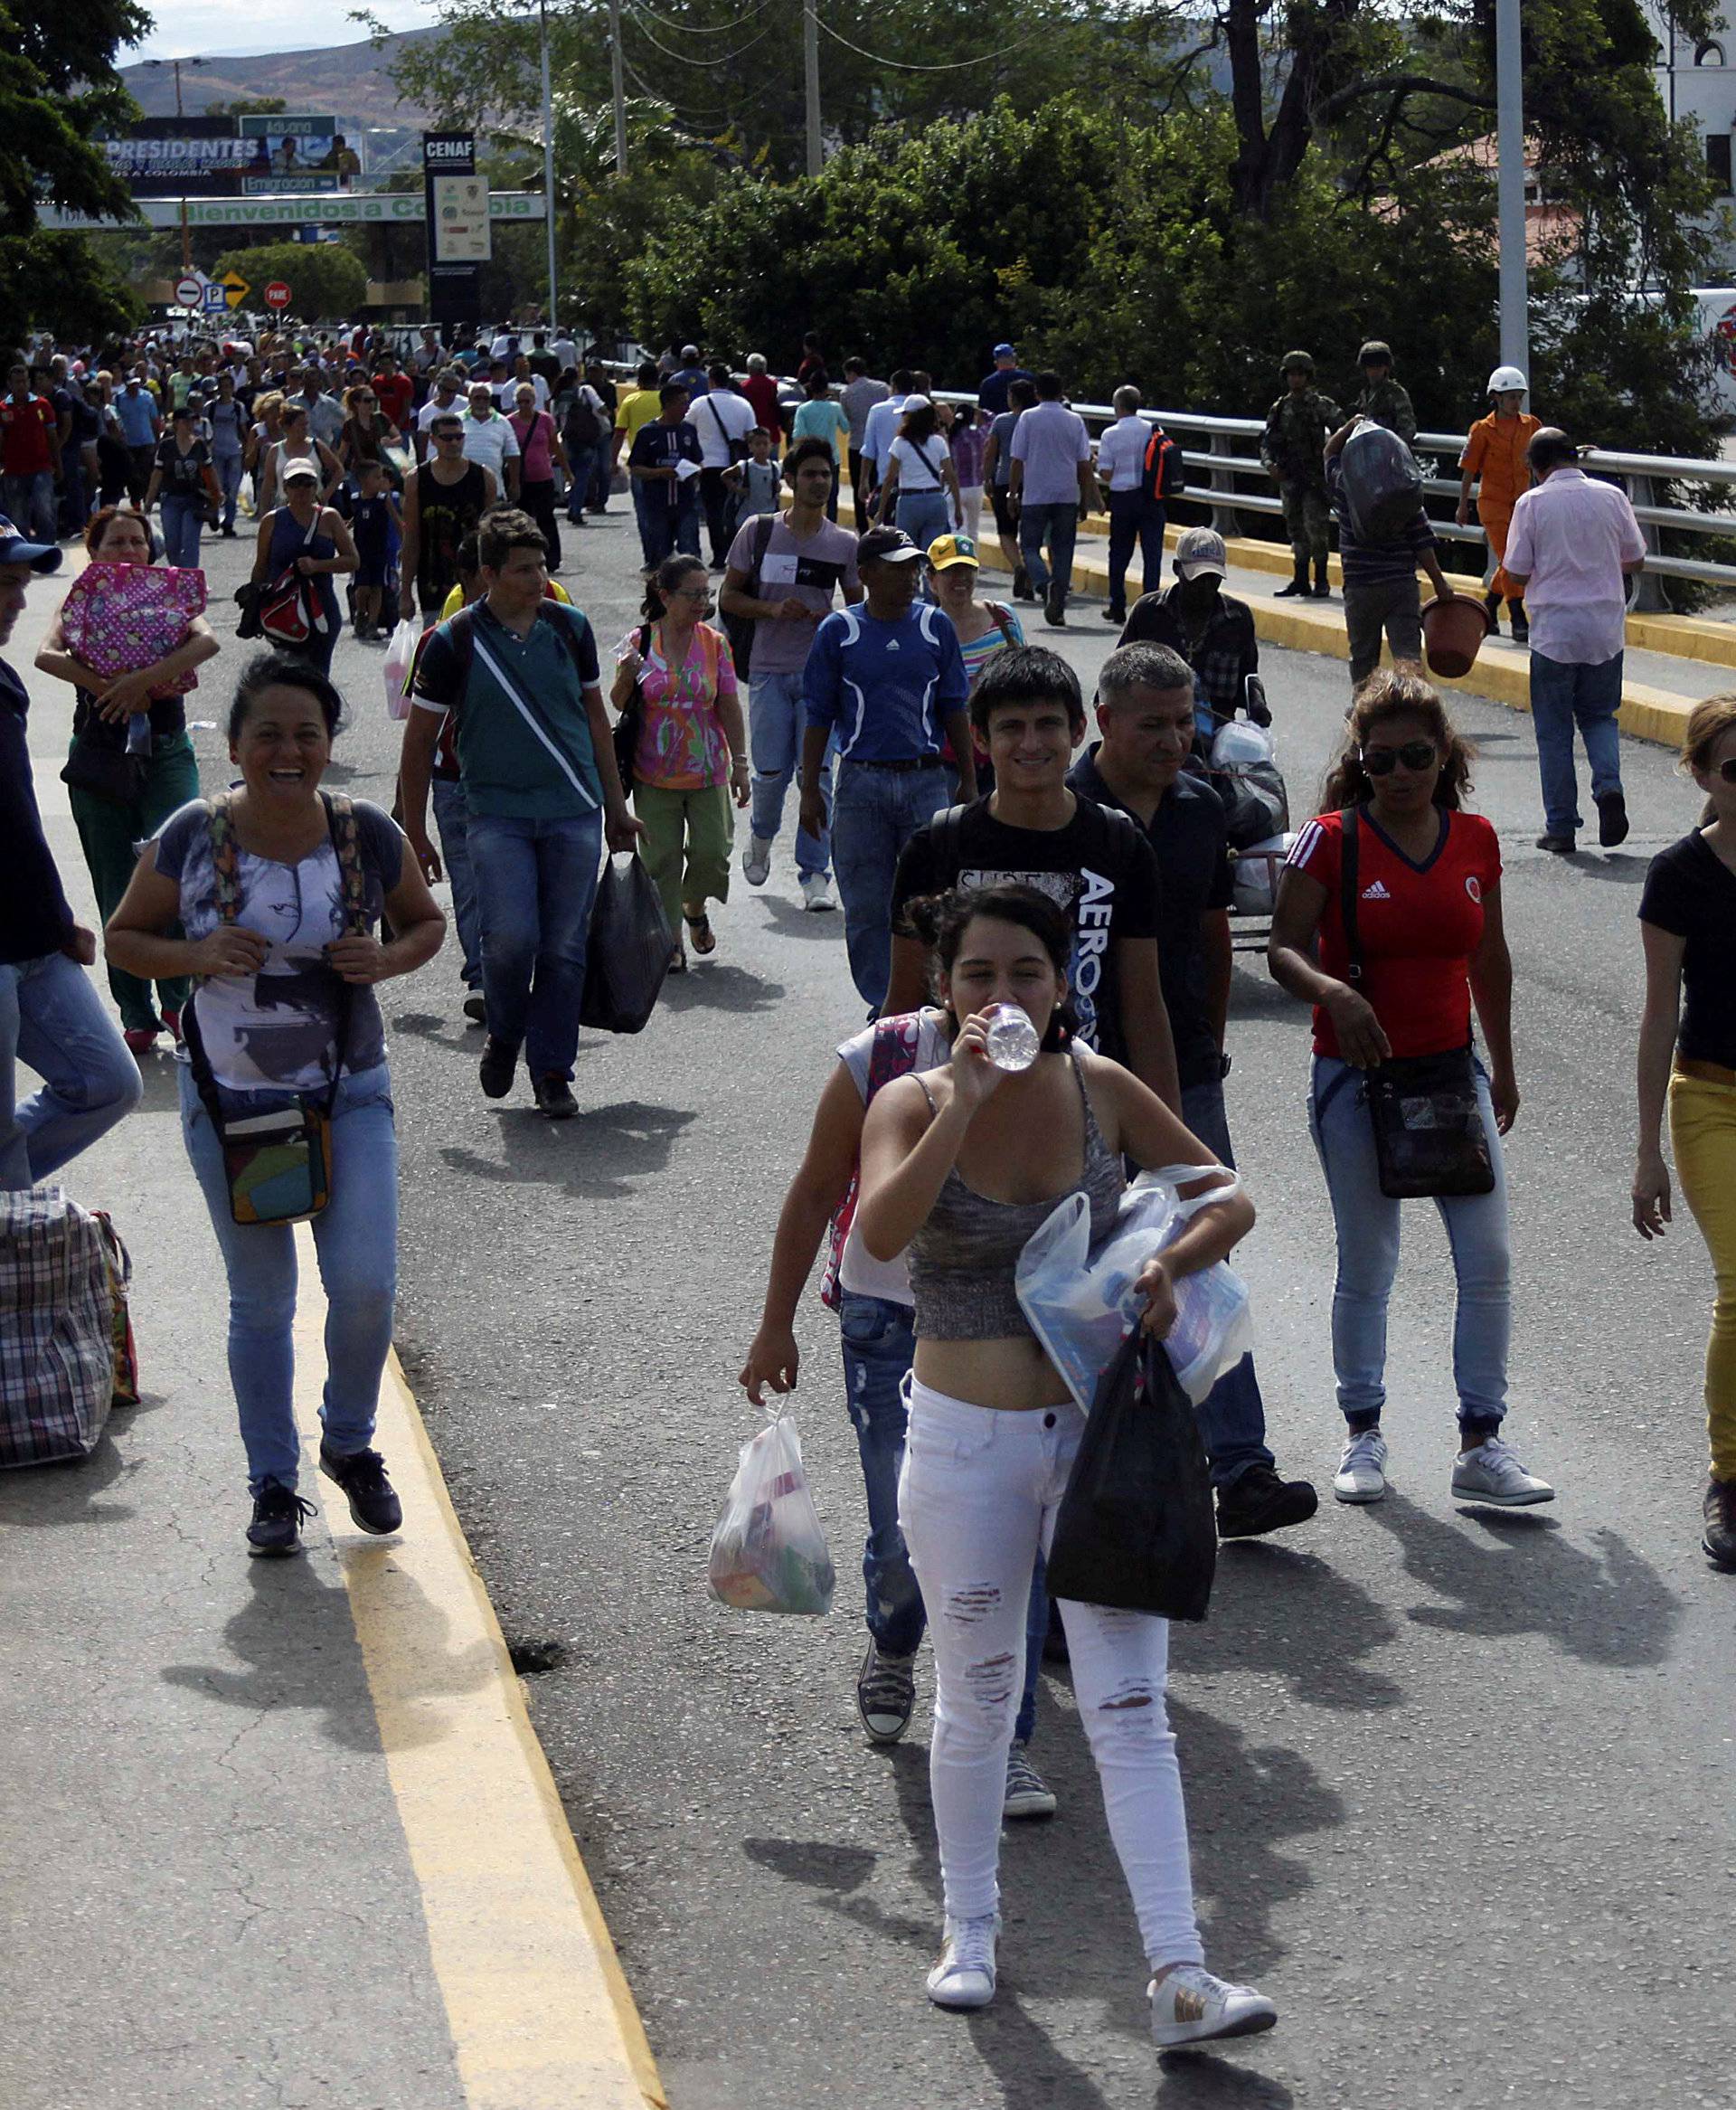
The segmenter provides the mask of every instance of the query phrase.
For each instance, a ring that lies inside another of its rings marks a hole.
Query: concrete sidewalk
[[[313,1466],[323,1305],[305,1227],[297,1363],[305,1495],[320,1504],[302,1560],[259,1563],[245,1556],[246,1475],[225,1363],[226,1299],[214,1239],[180,1140],[174,1062],[148,1057],[144,1107],[66,1171],[69,1193],[110,1211],[132,1254],[143,1404],[118,1414],[85,1464],[0,1474],[0,1603],[7,1640],[0,1684],[0,1740],[9,1777],[0,1827],[0,2101],[12,2110],[241,2110],[251,2105],[361,2110],[641,2110],[665,2101],[647,2047],[413,1400],[392,1366],[378,1436],[407,1511],[401,1538],[364,1539]],[[71,693],[27,671],[71,571],[37,583],[6,657],[29,680],[37,791],[74,912],[94,923],[94,907],[59,777]],[[193,733],[208,786],[228,779],[225,753],[214,726]],[[219,717],[222,678],[189,699],[189,718]]]

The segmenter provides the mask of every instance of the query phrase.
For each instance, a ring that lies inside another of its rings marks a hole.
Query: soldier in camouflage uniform
[[[1330,598],[1328,558],[1330,516],[1327,501],[1324,452],[1325,440],[1342,421],[1343,412],[1314,387],[1315,362],[1308,353],[1296,350],[1286,356],[1282,369],[1288,392],[1271,407],[1260,442],[1260,458],[1278,486],[1294,562],[1293,580],[1276,597]],[[1314,584],[1309,582],[1310,559],[1314,567]]]
[[[1414,441],[1417,431],[1416,415],[1408,392],[1392,375],[1392,356],[1390,346],[1382,341],[1369,341],[1363,345],[1358,360],[1363,377],[1363,390],[1354,407],[1360,415],[1394,432],[1409,445]]]

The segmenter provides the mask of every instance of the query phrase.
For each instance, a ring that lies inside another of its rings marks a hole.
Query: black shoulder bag
[[[1363,1092],[1372,1123],[1382,1194],[1391,1198],[1477,1196],[1491,1192],[1495,1185],[1491,1147],[1481,1109],[1470,1046],[1434,1055],[1388,1058],[1363,1074]],[[1348,981],[1360,993],[1363,962],[1357,920],[1360,815],[1354,806],[1342,812],[1341,911],[1348,955]]]
[[[613,729],[612,740],[623,795],[629,793],[634,787],[637,753],[644,722],[644,702],[642,690],[636,680],[632,697],[619,715]],[[649,622],[641,625],[637,632],[637,649],[642,662],[648,660],[653,627]]]

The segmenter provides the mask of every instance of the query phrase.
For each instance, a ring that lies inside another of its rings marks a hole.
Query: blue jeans
[[[901,488],[895,503],[895,525],[926,551],[934,540],[955,532],[950,501],[945,490],[904,491]]]
[[[451,888],[453,913],[460,945],[462,981],[473,992],[483,988],[477,893],[468,841],[468,815],[460,782],[437,778],[432,782],[432,809],[439,831],[441,856]]]
[[[875,1011],[883,1002],[891,979],[891,898],[899,855],[915,831],[948,803],[947,773],[939,762],[914,771],[882,768],[844,761],[840,765],[831,818],[834,866],[845,921],[845,940],[852,977],[863,999]]]
[[[180,494],[162,493],[158,500],[165,547],[165,563],[174,567],[198,568],[200,562],[201,531],[206,510],[203,496],[195,498]]]
[[[1309,1126],[1325,1173],[1336,1230],[1337,1263],[1332,1316],[1333,1351],[1340,1407],[1354,1426],[1378,1420],[1386,1395],[1383,1382],[1388,1300],[1399,1257],[1401,1203],[1381,1194],[1373,1132],[1359,1074],[1340,1060],[1317,1055],[1313,1061]],[[1486,1196],[1435,1198],[1449,1243],[1458,1291],[1453,1353],[1459,1421],[1467,1433],[1490,1433],[1505,1418],[1510,1324],[1508,1210],[1504,1160],[1486,1074],[1477,1064],[1478,1095],[1495,1177],[1495,1189]]]
[[[1110,491],[1109,497],[1109,529],[1108,565],[1109,610],[1119,616],[1126,610],[1126,574],[1137,543],[1142,560],[1142,594],[1157,591],[1161,583],[1165,516],[1164,507],[1152,502],[1141,488],[1129,491]]]
[[[235,526],[239,497],[243,473],[243,459],[241,453],[215,455],[212,466],[222,494],[222,526],[226,531],[232,531]]]
[[[1214,1487],[1230,1487],[1251,1465],[1273,1466],[1275,1461],[1266,1443],[1263,1403],[1250,1352],[1216,1384],[1197,1410]],[[1221,1079],[1212,1078],[1182,1088],[1182,1118],[1188,1130],[1215,1152],[1222,1164],[1234,1167]]]
[[[1621,790],[1619,738],[1617,723],[1622,691],[1624,654],[1598,665],[1570,664],[1551,659],[1533,649],[1530,656],[1530,698],[1535,731],[1547,832],[1560,836],[1574,835],[1581,824],[1573,751],[1573,729],[1578,726],[1590,767],[1593,799]]]
[[[567,449],[571,478],[567,493],[567,510],[570,520],[576,525],[582,525],[583,513],[587,506],[595,508],[597,502],[593,495],[595,479],[607,455],[606,444],[598,443],[587,448],[571,447]]]
[[[61,953],[0,965],[0,1188],[24,1187],[43,1180],[82,1151],[137,1106],[143,1093],[138,1067],[84,970]],[[42,1078],[42,1088],[18,1104],[16,1066],[21,1060]]]
[[[859,1445],[870,1527],[863,1564],[866,1597],[866,1624],[879,1650],[896,1656],[916,1653],[926,1629],[926,1611],[898,1520],[898,1484],[904,1460],[908,1415],[903,1388],[914,1355],[913,1309],[889,1300],[842,1291],[840,1308],[841,1346],[849,1411]],[[1036,1689],[1049,1619],[1044,1562],[1039,1554],[1027,1607],[1024,1685],[1014,1736],[1027,1742],[1033,1732]]]
[[[654,567],[677,551],[697,557],[700,554],[697,479],[690,478],[679,487],[677,502],[673,507],[664,495],[665,486],[635,481],[633,490],[643,557],[647,569]]]
[[[753,675],[750,683],[749,727],[752,778],[750,828],[753,835],[769,842],[779,834],[788,790],[798,768],[806,721],[801,672]],[[796,862],[799,877],[827,874],[830,850],[829,830],[817,838],[798,825],[796,846]],[[830,747],[820,772],[821,790],[829,806],[831,795]]]
[[[57,511],[53,475],[50,469],[25,475],[7,474],[0,478],[0,507],[26,538],[52,545],[57,539]]]
[[[602,816],[542,820],[471,814],[467,832],[479,907],[483,988],[489,1035],[516,1049],[523,1043],[532,1077],[572,1076],[585,970],[588,928],[598,884],[602,849]]]
[[[325,1330],[326,1376],[320,1414],[325,1444],[341,1457],[369,1447],[373,1439],[380,1382],[392,1340],[395,1292],[397,1217],[397,1151],[388,1067],[382,1064],[340,1080],[332,1128],[332,1199],[310,1225],[329,1308]],[[223,1259],[229,1285],[228,1361],[248,1465],[250,1491],[257,1496],[268,1478],[293,1489],[297,1480],[300,1447],[294,1417],[292,1330],[298,1269],[292,1225],[237,1225],[232,1219],[221,1143],[189,1067],[179,1065],[183,1133]],[[262,1107],[280,1101],[280,1094],[235,1095],[238,1112],[257,1095]]]
[[[1051,571],[1043,554],[1044,540],[1048,542],[1056,588],[1063,603],[1070,585],[1078,525],[1077,500],[1056,504],[1023,504],[1019,516],[1019,547],[1033,590],[1040,596],[1046,595],[1051,581]]]

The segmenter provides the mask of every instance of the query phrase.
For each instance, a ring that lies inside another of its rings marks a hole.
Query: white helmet
[[[1494,370],[1490,376],[1486,393],[1491,395],[1515,391],[1528,393],[1528,383],[1524,374],[1515,366],[1502,365]]]

